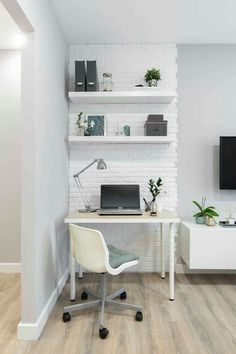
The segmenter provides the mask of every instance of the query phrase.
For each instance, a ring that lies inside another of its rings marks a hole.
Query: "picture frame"
[[[88,123],[88,126],[91,127],[91,136],[105,136],[106,134],[106,116],[105,114],[93,113],[87,113],[86,115],[86,119]]]

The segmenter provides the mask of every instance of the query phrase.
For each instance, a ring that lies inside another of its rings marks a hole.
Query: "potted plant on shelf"
[[[205,224],[209,226],[213,226],[216,224],[215,217],[219,216],[219,214],[215,211],[215,207],[211,206],[205,207],[206,203],[206,197],[202,197],[202,199],[201,204],[195,201],[192,202],[197,206],[197,208],[200,210],[192,216],[195,217],[196,224]]]
[[[91,136],[93,127],[94,127],[95,123],[96,122],[92,121],[89,123],[87,119],[83,118],[83,112],[80,112],[77,117],[76,123],[77,129],[77,135],[82,136]]]
[[[148,84],[149,87],[155,87],[157,86],[157,82],[162,79],[161,78],[160,70],[155,68],[153,68],[148,70],[147,71],[145,75],[145,80]]]
[[[80,112],[77,117],[76,123],[77,131],[77,135],[82,136],[83,136],[85,132],[88,128],[88,124],[86,119],[83,118],[83,112]]]
[[[152,200],[150,204],[151,214],[151,215],[155,215],[157,214],[157,210],[156,197],[160,194],[161,190],[162,182],[162,178],[159,177],[157,181],[156,182],[151,178],[148,183],[149,191],[151,192],[152,196]]]

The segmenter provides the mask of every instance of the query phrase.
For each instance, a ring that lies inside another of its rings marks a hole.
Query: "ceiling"
[[[236,0],[121,0],[117,1],[113,0],[51,0],[65,33],[69,43],[181,43],[195,44],[222,43],[228,44],[236,42],[236,22],[235,18],[236,10]],[[19,39],[21,32],[0,1],[0,49],[19,49]]]
[[[22,34],[16,24],[0,1],[0,49],[9,49],[19,49],[21,42],[20,44],[19,38],[20,38]]]
[[[61,23],[69,43],[163,43],[236,43],[236,22],[235,18],[236,10],[236,0],[121,0],[51,0]]]
[[[51,0],[54,6],[63,27],[69,43],[100,43],[161,42],[172,42],[173,36],[175,35],[174,30],[175,13],[174,8],[175,4],[175,0],[117,0]]]

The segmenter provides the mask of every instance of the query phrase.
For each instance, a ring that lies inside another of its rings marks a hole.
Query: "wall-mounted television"
[[[236,190],[236,136],[224,136],[220,137],[220,189],[231,190]]]

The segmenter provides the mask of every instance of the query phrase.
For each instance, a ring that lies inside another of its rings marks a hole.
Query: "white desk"
[[[175,261],[175,224],[180,222],[179,218],[174,214],[168,211],[164,211],[155,216],[150,216],[148,212],[140,216],[100,216],[96,213],[86,213],[72,212],[65,218],[64,222],[67,223],[82,224],[105,223],[103,224],[109,223],[120,224],[118,223],[137,224],[144,224],[142,223],[151,224],[160,224],[161,242],[161,278],[165,278],[164,255],[164,243],[162,231],[162,224],[169,224],[169,236],[170,240],[169,245],[170,248],[169,253],[169,296],[170,300],[174,300],[174,283]],[[71,255],[71,276],[70,280],[71,292],[71,300],[75,300],[75,260]]]

